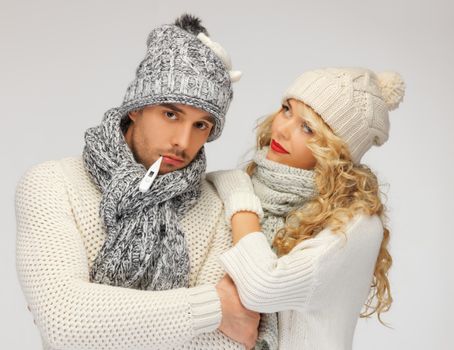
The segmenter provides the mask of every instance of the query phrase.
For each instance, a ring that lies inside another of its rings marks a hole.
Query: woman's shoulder
[[[366,214],[360,213],[362,214],[358,214],[349,221],[345,228],[345,234],[347,239],[358,241],[359,244],[364,244],[376,246],[381,244],[383,237],[384,226],[381,218],[377,214],[371,215]]]
[[[312,249],[318,249],[320,256],[329,251],[336,251],[340,252],[362,250],[375,250],[380,246],[383,236],[384,227],[382,221],[378,215],[369,215],[360,213],[356,215],[346,223],[341,232],[334,232],[330,228],[326,228],[321,231],[314,237],[303,241],[296,245],[292,251]]]
[[[343,231],[339,233],[330,232],[327,234],[334,236],[333,242],[326,257],[328,261],[335,260],[340,266],[352,264],[369,264],[366,262],[374,263],[382,242],[384,229],[382,221],[378,215],[356,214],[346,225]]]

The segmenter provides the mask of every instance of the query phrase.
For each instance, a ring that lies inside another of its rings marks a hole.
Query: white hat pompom
[[[405,91],[405,84],[401,75],[395,72],[384,72],[377,74],[378,80],[381,90],[382,95],[386,103],[389,111],[393,110],[397,108],[403,99]]]
[[[232,82],[235,82],[239,81],[242,76],[242,72],[240,71],[231,71],[233,70],[229,71],[229,75]]]
[[[235,82],[239,81],[242,75],[241,71],[232,71],[232,65],[230,57],[226,50],[218,43],[214,41],[203,33],[199,33],[197,36],[199,40],[200,40],[207,46],[222,60],[229,72],[229,77],[230,75],[231,82]]]

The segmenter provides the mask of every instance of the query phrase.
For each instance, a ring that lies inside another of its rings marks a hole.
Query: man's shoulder
[[[202,191],[201,199],[212,201],[216,203],[222,204],[221,200],[216,189],[212,183],[206,179],[205,175],[202,179],[201,183],[201,187]]]
[[[203,221],[207,222],[217,222],[222,214],[223,208],[223,204],[221,200],[218,195],[216,190],[212,184],[204,178],[203,178],[201,182],[201,194],[196,203],[191,209],[185,216],[185,220],[191,220],[195,217],[199,218],[204,218]]]
[[[26,170],[25,175],[30,174],[37,173],[41,173],[54,170],[59,167],[65,166],[66,167],[72,167],[77,168],[83,166],[83,161],[81,155],[77,156],[70,156],[55,160],[49,160],[39,163],[35,164],[31,166]]]
[[[83,174],[83,163],[82,156],[71,156],[56,160],[49,160],[33,165],[26,170],[19,181],[18,188],[31,185],[32,184],[40,184],[44,183],[53,184],[63,180],[67,176],[72,174],[79,175]]]

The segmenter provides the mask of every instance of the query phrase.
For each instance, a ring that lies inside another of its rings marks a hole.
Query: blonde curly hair
[[[381,193],[376,175],[366,165],[353,163],[346,143],[334,134],[330,128],[316,112],[304,115],[306,122],[313,132],[313,136],[308,142],[307,146],[312,152],[316,160],[315,170],[315,179],[318,195],[301,208],[288,214],[285,225],[276,235],[273,244],[279,255],[287,254],[295,245],[304,240],[312,238],[323,229],[329,227],[333,232],[341,233],[347,222],[353,218],[355,214],[362,213],[379,216],[384,226],[383,237],[374,270],[373,279],[369,296],[360,317],[368,317],[376,313],[380,322],[384,324],[381,318],[381,314],[389,310],[392,302],[388,272],[392,264],[392,258],[387,248],[391,232],[385,227],[385,208],[380,197]],[[264,119],[257,127],[257,148],[260,149],[271,144],[271,127],[275,117],[281,112],[283,108]],[[257,165],[252,161],[246,168],[249,175],[253,174]],[[305,106],[303,102],[298,101],[296,113]]]

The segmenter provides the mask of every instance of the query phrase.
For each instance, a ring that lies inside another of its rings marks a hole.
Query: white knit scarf
[[[264,217],[262,221],[262,229],[268,240],[271,245],[277,231],[283,227],[285,223],[285,219],[288,213],[301,207],[317,194],[315,183],[315,172],[312,170],[308,170],[292,167],[269,160],[266,157],[270,147],[265,147],[255,153],[254,161],[258,165],[252,177],[255,194],[259,197],[264,211]]]
[[[253,161],[258,165],[252,177],[252,181],[255,193],[260,199],[264,213],[264,217],[261,223],[262,230],[271,246],[277,231],[283,227],[285,223],[285,219],[288,213],[303,206],[305,203],[316,195],[315,178],[313,170],[307,170],[291,167],[266,159],[269,148],[265,147],[255,153]],[[275,313],[272,314],[262,314],[261,317],[258,340],[254,349],[257,350],[266,350],[277,349],[278,343],[277,317]]]

